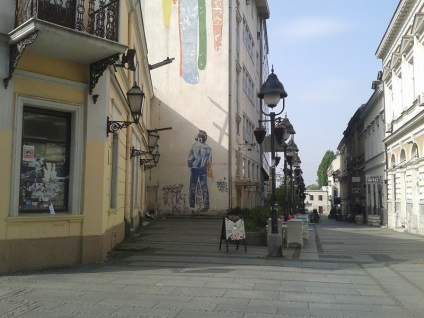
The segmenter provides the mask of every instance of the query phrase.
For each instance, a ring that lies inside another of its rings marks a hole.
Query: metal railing
[[[72,29],[87,33],[116,42],[118,41],[119,13],[119,0],[88,0],[88,3],[84,0],[16,0],[15,27],[18,27],[27,21],[33,18],[46,21]]]

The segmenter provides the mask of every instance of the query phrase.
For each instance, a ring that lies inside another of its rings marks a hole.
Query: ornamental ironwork
[[[116,42],[118,41],[119,9],[119,0],[88,0],[88,9],[86,13],[86,7],[85,0],[17,0],[15,19],[15,26],[16,28],[32,18],[46,21],[75,30],[88,32],[90,34]],[[86,16],[86,21],[83,20]]]
[[[96,62],[91,64],[90,67],[90,86],[89,91],[90,95],[93,91],[93,90],[98,82],[99,79],[102,75],[105,70],[109,65],[113,65],[119,58],[119,53],[118,53]]]
[[[110,121],[108,116],[107,121],[107,136],[111,133],[113,133],[126,128],[135,122],[127,121]]]
[[[38,32],[35,32],[24,39],[14,44],[10,47],[9,62],[9,70],[8,77],[3,79],[4,83],[4,87],[7,88],[8,84],[12,77],[16,67],[19,60],[22,56],[24,51],[28,45],[32,44],[35,40],[37,38]]]

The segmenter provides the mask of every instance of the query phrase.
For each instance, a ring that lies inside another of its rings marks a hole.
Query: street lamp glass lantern
[[[158,130],[148,130],[148,147],[152,153],[157,144],[160,137],[158,132],[156,131]]]
[[[269,93],[264,95],[264,101],[269,107],[273,107],[279,103],[279,102],[281,98],[279,93]],[[274,106],[272,106],[273,104]]]
[[[281,145],[286,139],[283,140],[283,139],[285,136],[286,127],[280,123],[274,127],[274,132],[277,142]]]
[[[277,76],[274,74],[274,70],[272,68],[272,73],[268,77],[261,87],[261,88],[257,96],[261,99],[264,99],[265,103],[271,108],[275,107],[282,98],[286,98],[288,96],[284,88],[283,84],[279,81]]]
[[[292,150],[292,151],[297,153],[299,150],[295,142],[293,141],[292,141],[289,147],[287,148],[291,150]]]
[[[296,134],[296,133],[293,126],[290,122],[287,116],[282,119],[283,126],[284,125],[286,128],[285,137],[288,137],[284,140],[287,140],[290,135],[292,135]]]
[[[286,157],[289,158],[293,158],[294,154],[294,150],[292,148],[288,147],[287,146]]]
[[[139,86],[135,83],[131,89],[127,92],[127,96],[128,102],[134,121],[134,123],[138,123],[139,121],[140,116],[142,115],[143,107],[144,94],[141,90]]]

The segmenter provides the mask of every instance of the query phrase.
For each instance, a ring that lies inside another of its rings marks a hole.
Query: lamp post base
[[[280,233],[269,233],[268,236],[268,257],[281,257],[283,256],[282,249],[282,234]]]

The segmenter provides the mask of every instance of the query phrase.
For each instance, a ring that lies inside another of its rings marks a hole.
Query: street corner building
[[[266,22],[270,15],[267,1],[193,0],[142,1],[136,0],[3,0],[1,4],[0,35],[0,143],[2,147],[0,177],[2,181],[0,196],[0,272],[103,261],[111,250],[138,228],[144,216],[177,215],[222,215],[233,207],[250,208],[263,205],[269,191],[263,180],[268,179],[269,166],[266,152],[254,142],[254,129],[261,118],[258,91],[269,74]]]
[[[138,225],[141,213],[146,209],[143,196],[144,176],[150,167],[137,156],[144,150],[149,155],[150,107],[153,91],[149,70],[140,1],[105,0],[68,0],[60,1],[6,0],[1,2],[0,37],[0,75],[2,79],[0,90],[0,143],[2,147],[0,176],[2,183],[0,194],[0,272],[61,265],[104,261],[109,251],[125,238],[125,233]],[[132,102],[143,108],[134,112]]]

